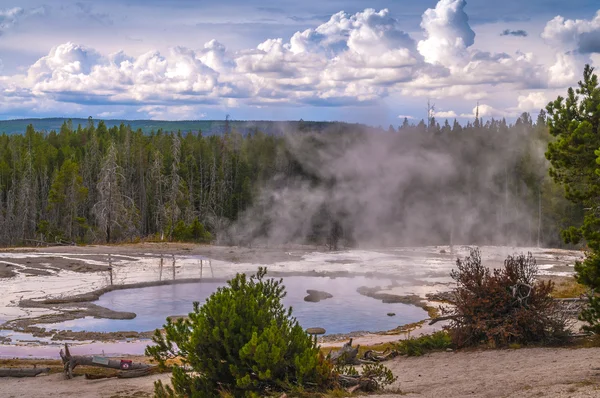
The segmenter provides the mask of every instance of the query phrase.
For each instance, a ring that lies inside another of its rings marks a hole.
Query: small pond
[[[392,284],[391,280],[361,277],[337,277],[291,276],[283,278],[287,293],[283,303],[293,307],[293,314],[304,328],[313,327],[324,327],[328,334],[348,333],[355,331],[369,331],[373,332],[389,330],[401,325],[420,321],[429,317],[424,310],[416,306],[398,303],[385,303],[358,293],[357,288],[361,286],[388,286]],[[167,316],[188,314],[192,309],[192,302],[197,301],[203,303],[223,283],[209,282],[195,283],[149,287],[115,291],[104,294],[95,304],[115,310],[133,312],[137,314],[136,318],[129,320],[119,320],[87,318],[46,325],[39,325],[50,329],[105,332],[124,331],[148,331],[162,327]],[[331,293],[333,297],[316,303],[304,301],[307,289],[321,290]],[[393,312],[396,316],[387,316]]]

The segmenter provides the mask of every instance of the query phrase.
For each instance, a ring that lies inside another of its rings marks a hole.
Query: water
[[[284,278],[287,294],[284,300],[285,306],[293,306],[293,314],[304,328],[313,327],[324,327],[328,334],[347,333],[355,331],[369,331],[373,332],[389,330],[401,325],[416,322],[427,318],[427,312],[415,306],[397,303],[386,303],[358,294],[356,289],[361,286],[386,286],[392,284],[390,280],[359,277],[352,278],[342,277],[335,278],[291,276]],[[114,291],[103,295],[95,304],[119,311],[136,312],[136,318],[129,320],[119,320],[86,318],[47,325],[40,325],[49,329],[108,332],[115,331],[149,331],[163,326],[166,316],[183,315],[190,312],[194,301],[204,302],[222,283],[203,282],[199,283],[160,286]],[[330,293],[335,297],[314,303],[304,301],[307,289],[323,290]],[[386,314],[394,312],[396,316],[391,317]]]

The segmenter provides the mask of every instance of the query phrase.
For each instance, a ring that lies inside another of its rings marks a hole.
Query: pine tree
[[[582,311],[581,319],[589,323],[587,329],[600,334],[600,298],[596,293],[600,287],[600,201],[600,171],[597,166],[600,162],[600,102],[600,89],[597,76],[590,65],[585,65],[583,80],[579,82],[576,90],[569,88],[567,98],[559,97],[548,105],[547,109],[549,117],[548,124],[550,132],[557,140],[549,143],[546,155],[552,166],[550,173],[554,180],[565,187],[566,197],[575,203],[584,205],[586,210],[583,225],[571,227],[563,233],[563,238],[568,242],[577,243],[583,238],[590,250],[583,263],[576,263],[577,280],[591,289],[589,296],[590,306]]]
[[[268,391],[285,391],[297,386],[323,391],[329,387],[332,380],[332,367],[320,353],[315,340],[309,336],[292,316],[292,310],[284,307],[281,300],[286,296],[282,280],[266,279],[266,270],[261,268],[256,275],[248,277],[240,273],[207,299],[201,307],[197,301],[188,319],[173,322],[168,318],[164,334],[157,330],[153,338],[156,345],[147,347],[146,354],[152,356],[161,364],[175,355],[183,359],[183,364],[192,368],[195,373],[185,373],[182,367],[175,366],[171,382],[173,387],[164,387],[161,382],[156,385],[156,396],[211,398],[218,397],[221,391],[227,391],[237,397],[252,397]]]
[[[79,169],[78,164],[70,160],[66,160],[54,178],[49,193],[49,208],[53,214],[53,220],[54,228],[63,232],[68,239],[72,239],[77,226],[81,221],[77,221],[81,216],[81,205],[87,197],[88,189],[83,184],[83,179],[79,173]]]

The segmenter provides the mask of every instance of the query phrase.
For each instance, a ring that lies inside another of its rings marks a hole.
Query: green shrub
[[[202,223],[198,219],[194,219],[191,224],[187,225],[185,223],[182,219],[178,221],[173,229],[173,233],[172,234],[173,240],[183,242],[208,242],[212,240],[212,235],[207,231]]]
[[[398,344],[398,351],[402,354],[409,356],[420,356],[430,351],[443,350],[452,347],[452,339],[448,332],[444,331],[440,331],[429,335],[424,335],[417,338],[412,338],[401,341]]]
[[[167,319],[164,336],[158,329],[152,340],[157,344],[147,348],[146,354],[152,356],[162,365],[171,357],[180,356],[184,365],[192,369],[195,373],[186,373],[182,367],[174,367],[172,378],[172,387],[156,383],[155,390],[157,397],[217,397],[223,390],[236,397],[251,397],[270,392],[287,391],[299,387],[323,390],[332,386],[332,366],[320,353],[315,340],[306,333],[292,316],[291,309],[286,309],[281,302],[286,293],[282,281],[265,278],[266,270],[261,267],[257,274],[249,277],[241,273],[228,282],[228,286],[220,288],[201,306],[196,302],[188,319],[178,319],[175,323]]]

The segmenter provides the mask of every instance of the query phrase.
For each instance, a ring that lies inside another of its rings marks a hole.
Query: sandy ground
[[[600,397],[600,348],[573,349],[563,348],[533,348],[535,349],[497,350],[466,352],[443,352],[430,354],[423,357],[401,358],[387,363],[399,380],[391,388],[400,389],[406,397],[438,398],[443,397],[483,397],[487,398],[522,397]],[[379,398],[395,397],[399,395],[384,395]]]
[[[513,350],[493,350],[466,352],[439,352],[420,357],[398,358],[386,363],[398,377],[389,394],[378,395],[379,398],[389,398],[401,396],[427,398],[455,398],[470,397],[493,398],[518,397],[600,397],[600,348],[533,348]],[[144,378],[89,380],[79,377],[66,381],[61,374],[26,379],[0,378],[0,398],[38,397],[60,397],[71,396],[75,390],[78,397],[151,397],[154,380],[168,381],[169,375],[156,375]]]

